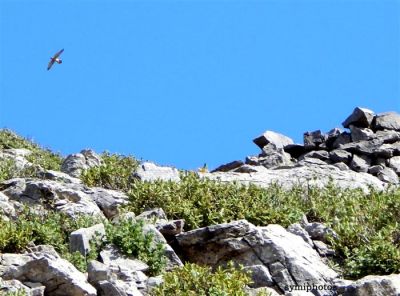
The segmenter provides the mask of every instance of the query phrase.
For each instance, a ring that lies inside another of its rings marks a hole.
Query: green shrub
[[[109,189],[119,190],[127,192],[130,188],[131,178],[132,173],[137,169],[139,163],[134,157],[130,156],[124,156],[116,154],[111,154],[105,151],[101,156],[103,163],[101,166],[93,167],[89,169],[82,172],[81,178],[84,183],[88,186],[93,187],[103,187]]]
[[[140,220],[136,222],[131,219],[124,219],[115,224],[106,223],[106,231],[107,241],[115,245],[126,255],[135,257],[143,261],[149,265],[149,274],[154,275],[158,274],[166,267],[166,259],[164,255],[164,248],[162,243],[155,242],[154,238],[154,234],[150,232],[145,234],[143,230],[144,222]]]
[[[62,157],[58,154],[52,152],[48,149],[43,149],[38,145],[29,140],[23,138],[17,135],[11,131],[7,129],[0,129],[0,150],[4,149],[17,148],[22,148],[30,150],[32,153],[25,158],[35,166],[39,166],[44,169],[51,170],[60,170],[61,165],[62,161]],[[25,170],[24,173],[27,176],[30,172],[32,175],[36,172],[33,170]]]
[[[151,295],[158,296],[182,296],[186,295],[201,296],[243,296],[248,295],[245,290],[246,286],[251,283],[249,275],[240,267],[236,269],[231,262],[226,268],[218,267],[214,273],[210,267],[204,267],[194,264],[186,263],[183,267],[174,269],[173,272],[165,273],[163,277],[164,281],[162,284],[151,291]]]
[[[283,190],[278,186],[272,186],[267,190],[254,185],[246,186],[235,183],[226,183],[205,179],[201,179],[194,173],[182,174],[181,182],[164,181],[146,182],[135,181],[132,185],[132,189],[128,192],[130,199],[129,210],[139,213],[150,208],[161,207],[171,219],[184,219],[186,230],[189,230],[210,225],[241,219],[245,219],[257,225],[266,225],[266,223],[277,223],[288,225],[299,220],[303,212],[297,200],[285,195]]]
[[[26,250],[30,244],[40,245],[41,244],[52,245],[60,255],[75,264],[81,270],[85,270],[80,261],[84,260],[86,261],[92,258],[80,258],[78,254],[70,254],[69,249],[69,237],[70,233],[78,229],[92,226],[99,222],[99,220],[89,216],[80,216],[73,219],[62,213],[49,211],[41,214],[35,213],[26,208],[18,215],[18,219],[14,221],[13,220],[7,221],[0,217],[0,252],[18,253]],[[88,256],[97,257],[97,254],[92,253]],[[97,248],[92,248],[96,252]]]

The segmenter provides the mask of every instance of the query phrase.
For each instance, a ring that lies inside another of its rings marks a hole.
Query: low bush
[[[207,296],[243,296],[248,295],[245,289],[247,285],[251,283],[250,274],[246,273],[241,267],[237,268],[231,263],[225,268],[219,267],[213,273],[210,267],[203,267],[195,264],[187,263],[183,267],[174,269],[173,272],[165,273],[163,277],[164,281],[162,284],[151,291],[151,295],[158,296],[182,296],[186,295]],[[264,293],[259,293],[258,296],[267,295]]]
[[[143,261],[149,265],[149,274],[154,276],[162,272],[166,265],[166,259],[164,255],[164,248],[162,243],[157,243],[154,239],[154,234],[150,232],[149,233],[145,233],[143,228],[145,223],[141,220],[137,221],[130,219],[124,219],[115,224],[106,223],[106,231],[107,241],[115,245],[126,255],[135,257]]]
[[[94,186],[123,191],[126,192],[130,189],[131,181],[131,176],[133,172],[137,169],[139,163],[134,157],[128,156],[124,156],[116,154],[111,154],[105,151],[101,156],[103,164],[99,166],[91,168],[82,172],[81,179],[87,186],[94,187]]]

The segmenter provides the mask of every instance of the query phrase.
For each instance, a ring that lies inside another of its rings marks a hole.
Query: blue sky
[[[266,130],[280,132],[301,143],[303,132],[320,129],[325,132],[339,125],[358,106],[370,108],[376,112],[400,111],[400,1],[379,0],[373,1],[285,0],[265,1],[103,1],[0,1],[0,127],[6,127],[64,155],[77,152],[84,148],[132,155],[143,159],[187,169],[194,169],[207,163],[210,168],[260,152],[251,140]],[[63,64],[46,71],[49,56],[64,47]]]

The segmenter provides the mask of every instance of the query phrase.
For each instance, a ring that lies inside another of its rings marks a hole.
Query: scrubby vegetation
[[[112,243],[118,247],[124,254],[138,258],[149,265],[149,275],[155,275],[160,274],[164,269],[166,265],[166,259],[164,255],[164,248],[162,243],[155,243],[154,234],[150,232],[146,233],[143,228],[145,223],[141,220],[137,221],[130,219],[124,219],[117,224],[106,223],[106,234],[108,242]]]
[[[139,221],[125,220],[115,224],[88,216],[80,216],[74,219],[62,213],[50,211],[39,214],[25,208],[22,212],[18,214],[18,219],[7,221],[0,217],[0,252],[15,253],[21,252],[27,250],[30,246],[43,244],[52,245],[61,256],[71,262],[81,271],[86,271],[87,264],[90,260],[97,259],[100,249],[105,245],[111,243],[115,244],[120,250],[123,253],[140,259],[148,264],[150,269],[149,272],[153,275],[159,274],[165,268],[166,260],[163,254],[163,249],[162,244],[155,243],[154,236],[150,233],[146,235],[143,231],[143,222]],[[78,229],[92,226],[101,222],[105,223],[106,227],[106,238],[91,241],[91,250],[86,257],[77,252],[71,253],[69,250],[69,239],[70,233]]]
[[[240,268],[235,267],[232,263],[224,268],[220,267],[214,272],[208,267],[199,266],[195,264],[186,263],[183,267],[174,269],[172,272],[164,274],[164,283],[152,291],[152,295],[156,296],[177,295],[175,296],[194,295],[198,296],[219,295],[242,296],[248,295],[244,287],[251,283],[250,275]],[[267,296],[267,293],[259,293],[258,296]]]
[[[81,178],[86,185],[93,187],[103,187],[109,189],[119,190],[123,191],[127,191],[130,189],[132,172],[134,172],[137,168],[139,163],[134,157],[130,156],[126,156],[104,152],[101,156],[103,163],[102,165],[97,167],[93,167],[83,172]]]
[[[16,148],[20,149],[22,148],[30,150],[32,153],[27,156],[27,160],[34,165],[39,166],[44,169],[53,170],[60,170],[62,159],[60,155],[49,150],[50,149],[45,149],[36,144],[32,141],[21,137],[17,135],[13,132],[7,129],[0,129],[0,150],[7,149]]]

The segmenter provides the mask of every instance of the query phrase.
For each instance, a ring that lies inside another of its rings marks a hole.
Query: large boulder
[[[373,275],[367,276],[363,278],[356,281],[338,281],[336,285],[337,293],[344,296],[400,296],[400,275],[396,274],[391,274],[393,275],[377,276]]]
[[[148,181],[150,182],[158,180],[179,182],[180,178],[179,171],[175,168],[163,166],[157,166],[156,164],[149,162],[144,162],[138,167],[137,171],[133,173],[133,177],[138,179],[142,181]]]
[[[273,145],[277,148],[283,148],[286,146],[294,143],[292,139],[284,135],[271,131],[268,130],[261,135],[253,140],[254,143],[261,149],[268,144],[272,144]]]
[[[97,240],[95,239],[101,240],[105,235],[105,229],[104,224],[100,223],[87,228],[82,228],[72,232],[70,235],[69,244],[70,242],[70,250],[72,253],[77,251],[81,253],[82,255],[87,256],[91,249],[90,242]]]
[[[378,114],[375,118],[373,124],[373,128],[376,130],[393,130],[400,131],[400,115],[396,113],[392,112],[388,112],[386,113]]]
[[[25,254],[0,254],[0,277],[4,280],[18,280],[22,282],[26,282],[39,283],[45,286],[45,295],[64,296],[96,296],[96,289],[87,282],[85,275],[80,272],[69,262],[58,255],[51,246],[37,246],[31,253]]]
[[[49,207],[57,211],[63,212],[72,217],[82,214],[104,217],[103,213],[90,196],[83,191],[83,185],[71,183],[61,183],[56,181],[46,180],[16,178],[0,183],[0,189],[10,200],[14,200],[21,203],[33,206],[42,206]]]
[[[353,111],[352,113],[342,124],[344,128],[348,128],[351,124],[354,126],[362,128],[366,128],[370,127],[374,118],[374,112],[368,109],[364,108],[356,107]]]
[[[77,178],[81,175],[82,171],[93,167],[101,165],[102,162],[101,157],[92,150],[83,150],[79,153],[73,154],[67,156],[63,162],[61,167],[61,171],[70,175]]]
[[[295,285],[329,285],[338,275],[334,271],[324,264],[316,251],[300,237],[289,232],[279,225],[271,225],[264,227],[256,227],[245,220],[230,222],[198,229],[183,233],[177,236],[177,240],[186,259],[197,264],[208,265],[213,267],[227,264],[229,260],[245,266],[252,266],[253,270],[257,269],[261,272],[259,283],[263,282],[268,286],[272,281],[280,291],[288,291],[289,287]],[[314,290],[314,295],[332,295],[330,291],[324,291]],[[260,265],[266,268],[255,267]]]

